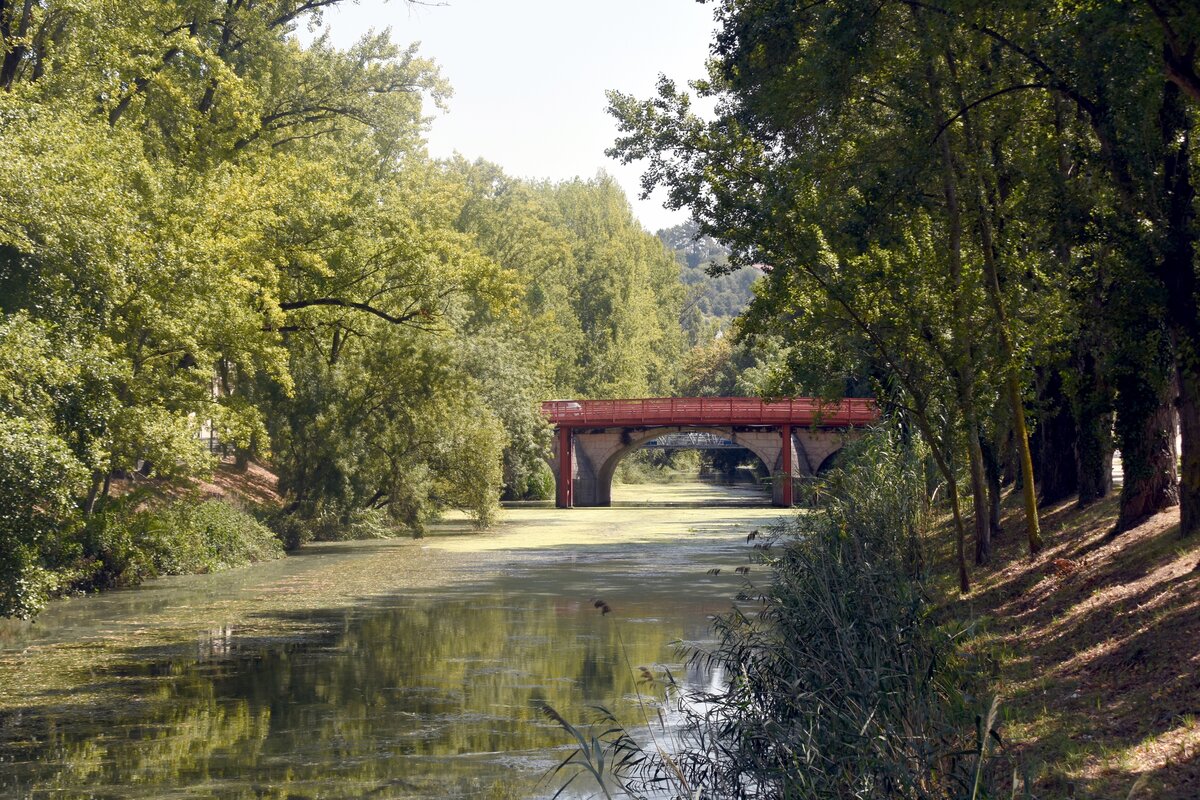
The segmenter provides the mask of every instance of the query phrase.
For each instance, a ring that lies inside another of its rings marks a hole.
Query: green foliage
[[[557,186],[554,193],[563,222],[573,235],[572,252],[578,267],[576,312],[586,333],[579,359],[581,380],[580,395],[587,397],[632,397],[662,395],[672,386],[682,339],[677,321],[683,293],[674,259],[656,238],[644,232],[636,222],[622,192],[611,179],[602,178],[594,182],[573,181]]]
[[[554,499],[555,491],[555,477],[548,463],[540,461],[534,471],[529,475],[523,491],[518,487],[518,495],[531,500],[546,501]]]
[[[373,338],[344,345],[333,364],[316,349],[296,348],[292,366],[298,387],[291,398],[279,398],[271,422],[281,489],[291,500],[293,511],[311,520],[327,520],[312,530],[325,531],[316,538],[341,538],[329,525],[349,525],[355,509],[386,508],[395,522],[419,532],[443,505],[467,510],[483,525],[491,520],[500,488],[505,431],[479,395],[475,383],[460,369],[459,355],[443,342],[378,324]],[[298,544],[305,537],[290,536],[289,544]]]
[[[622,459],[617,466],[614,476],[614,482],[628,484],[659,483],[692,480],[699,473],[701,466],[701,453],[696,450],[659,450],[639,449]]]
[[[728,250],[710,236],[700,234],[698,227],[693,221],[659,231],[657,235],[675,254],[681,268],[681,279],[687,292],[680,321],[690,344],[694,347],[712,338],[714,332],[728,328],[730,322],[746,310],[753,297],[753,286],[763,274],[758,268],[745,267],[732,271],[728,271]]]
[[[460,229],[471,235],[482,252],[517,275],[523,292],[520,337],[548,397],[637,397],[668,392],[675,380],[676,363],[683,346],[678,320],[685,295],[674,260],[660,241],[640,228],[620,188],[607,176],[558,184],[532,183],[507,177],[491,164],[455,162],[452,166],[469,188],[457,221]]]
[[[962,694],[967,687],[951,636],[934,624],[923,584],[920,538],[925,524],[923,471],[918,454],[906,449],[892,433],[880,431],[857,443],[848,463],[819,488],[819,511],[797,516],[777,533],[769,557],[773,583],[763,592],[761,612],[753,617],[736,612],[718,622],[719,647],[701,657],[725,668],[734,678],[704,722],[710,732],[726,729],[718,745],[724,756],[706,762],[704,784],[720,796],[741,796],[751,785],[768,785],[770,796],[850,797],[868,793],[907,798],[927,796],[934,785],[951,789],[965,767],[956,752],[969,749],[972,710]]]
[[[71,489],[83,480],[84,469],[65,444],[44,427],[25,419],[0,413],[0,519],[0,615],[30,617],[42,606],[50,593],[58,587],[57,577],[44,567],[43,553],[54,546],[56,538],[67,535],[77,520]]]
[[[250,514],[222,500],[187,498],[153,509],[129,510],[129,504],[123,503],[92,518],[86,536],[86,549],[94,562],[87,578],[89,588],[132,586],[152,577],[212,572],[279,557],[283,552],[282,545],[272,531]]]
[[[706,798],[851,798],[864,797],[933,798],[998,796],[1007,763],[992,756],[997,741],[995,704],[978,708],[982,676],[959,652],[956,633],[938,626],[926,587],[921,543],[928,521],[925,503],[923,453],[886,427],[850,445],[850,457],[817,487],[818,509],[795,516],[772,532],[764,558],[771,569],[771,583],[756,594],[754,612],[738,610],[716,620],[718,643],[712,650],[696,650],[691,658],[708,668],[718,668],[729,682],[716,692],[687,694],[667,676],[667,697],[674,697],[683,720],[680,728],[649,747],[642,732],[631,732],[610,717],[604,734],[580,742],[580,755],[570,763],[609,764],[623,789],[632,797],[673,795]]]
[[[1,8],[4,57],[0,75],[0,413],[18,420],[23,462],[57,498],[42,508],[13,498],[9,612],[29,613],[49,589],[51,571],[76,569],[85,551],[98,583],[123,583],[166,570],[148,518],[131,518],[111,487],[137,469],[174,484],[205,474],[213,465],[200,434],[249,457],[273,460],[287,505],[273,522],[287,543],[405,527],[417,532],[444,508],[462,508],[484,526],[494,518],[498,496],[544,495],[548,430],[537,403],[555,395],[647,394],[669,390],[682,343],[676,321],[683,292],[670,254],[637,224],[621,191],[607,178],[552,185],[513,180],[491,165],[432,162],[424,149],[427,104],[440,105],[449,91],[431,61],[375,32],[343,51],[321,36],[305,46],[291,35],[296,25],[317,23],[326,4],[301,0],[140,4],[56,1]],[[185,519],[197,553],[208,553],[211,530]],[[181,562],[205,569],[223,559],[199,554]],[[89,540],[82,545],[71,532],[86,521]]]
[[[1179,500],[1183,533],[1200,529],[1200,314],[1197,310],[1196,154],[1192,137],[1200,95],[1196,64],[1200,19],[1189,4],[953,2],[872,5],[856,2],[785,4],[729,0],[714,4],[717,24],[708,76],[690,88],[716,105],[711,118],[696,114],[689,91],[664,77],[648,101],[613,92],[609,105],[622,130],[611,155],[645,164],[644,189],[666,188],[670,206],[689,209],[700,234],[728,248],[727,270],[757,265],[767,273],[741,329],[745,337],[776,337],[783,348],[760,384],[770,392],[833,395],[864,386],[921,431],[946,482],[960,539],[963,528],[958,486],[969,481],[975,505],[977,562],[989,554],[988,489],[995,495],[997,474],[982,453],[1014,453],[1004,471],[1021,471],[1030,551],[1041,547],[1034,487],[1039,482],[1045,503],[1079,491],[1083,504],[1109,492],[1114,408],[1120,448],[1132,467],[1122,493],[1122,528]],[[1177,496],[1170,420],[1177,414],[1183,443],[1182,478]],[[1088,416],[1071,420],[1057,411],[1068,404]],[[1035,397],[1066,385],[1071,398]]]

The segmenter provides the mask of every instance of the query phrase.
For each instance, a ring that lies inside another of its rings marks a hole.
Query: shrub
[[[702,658],[725,667],[733,678],[725,691],[711,698],[711,711],[696,721],[724,734],[718,742],[723,757],[695,762],[697,775],[720,796],[742,796],[752,786],[769,787],[768,796],[841,797],[920,797],[954,772],[951,753],[964,749],[958,742],[972,717],[964,704],[952,637],[932,623],[920,569],[918,533],[923,523],[923,485],[917,460],[884,431],[859,444],[847,469],[836,471],[818,491],[819,512],[795,516],[777,535],[772,584],[762,596],[762,611],[754,618],[737,611],[717,621],[720,646]]]
[[[192,544],[181,557],[175,558],[169,552],[157,551],[157,561],[164,574],[178,574],[215,571],[279,557],[282,553],[282,546],[270,530],[249,513],[226,502],[214,499],[197,503],[185,501],[176,502],[163,509],[158,515],[159,524],[175,530],[177,535],[167,537],[166,542],[173,547],[182,539]]]
[[[282,545],[272,531],[247,512],[221,500],[184,499],[158,508],[130,512],[126,505],[96,516],[89,525],[86,550],[95,562],[87,583],[93,587],[131,586],[156,576],[212,572],[278,557],[283,553]]]
[[[524,499],[542,501],[555,499],[555,477],[549,465],[543,461],[539,461],[534,470],[528,475],[525,488]]]
[[[403,526],[385,508],[369,508],[340,513],[322,510],[311,516],[298,512],[279,512],[266,521],[289,552],[311,541],[346,541],[395,537]]]
[[[70,488],[84,481],[84,469],[64,442],[43,425],[0,412],[0,567],[0,616],[30,617],[37,612],[60,582],[57,575],[45,567],[45,555],[59,549],[78,524],[79,516]]]
[[[615,482],[627,484],[660,483],[668,483],[680,480],[691,480],[700,470],[700,455],[698,451],[677,449],[657,450],[639,449],[626,456],[617,466],[614,477]]]
[[[305,544],[319,538],[316,534],[317,528],[310,519],[296,512],[279,511],[267,517],[266,522],[286,551],[293,551]]]

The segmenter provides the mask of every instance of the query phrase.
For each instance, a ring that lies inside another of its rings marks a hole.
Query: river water
[[[161,579],[136,589],[56,602],[34,623],[0,622],[0,798],[519,798],[552,796],[562,781],[544,775],[569,752],[567,734],[537,712],[542,701],[582,724],[592,718],[594,703],[612,707],[623,720],[638,721],[637,694],[653,695],[655,687],[637,684],[641,666],[660,676],[663,665],[695,686],[712,679],[681,664],[675,643],[706,641],[709,615],[724,612],[746,579],[734,569],[750,564],[746,534],[778,518],[779,510],[742,504],[762,500],[746,491],[689,485],[616,487],[613,509],[509,508],[497,528],[479,533],[459,519],[440,524],[425,538],[313,545],[286,559],[218,574]],[[603,615],[594,600],[606,601],[613,613]]]

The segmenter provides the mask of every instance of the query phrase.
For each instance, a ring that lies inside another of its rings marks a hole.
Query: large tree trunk
[[[1039,383],[1039,401],[1042,408],[1041,420],[1035,435],[1037,456],[1036,473],[1040,479],[1040,504],[1044,506],[1057,503],[1075,494],[1078,490],[1078,472],[1075,454],[1077,438],[1077,426],[1069,401],[1064,392],[1061,373],[1055,366],[1045,370],[1039,370],[1042,374]]]
[[[1197,283],[1195,271],[1196,240],[1194,200],[1195,192],[1190,179],[1190,140],[1191,124],[1189,112],[1175,83],[1166,82],[1159,122],[1165,151],[1163,167],[1163,190],[1166,201],[1166,233],[1160,269],[1166,292],[1168,321],[1175,358],[1175,377],[1178,391],[1177,404],[1182,442],[1182,478],[1180,486],[1181,530],[1186,537],[1200,528],[1200,321],[1196,299]]]
[[[1078,503],[1081,507],[1107,496],[1112,490],[1113,441],[1113,390],[1102,375],[1097,355],[1086,343],[1080,342],[1076,348],[1075,364],[1077,377],[1072,405],[1077,425],[1075,452],[1079,485]]]
[[[1175,414],[1165,389],[1157,392],[1145,379],[1130,377],[1119,386],[1116,426],[1121,453],[1124,479],[1121,495],[1119,518],[1113,533],[1117,534],[1135,526],[1153,514],[1179,503],[1175,443]]]
[[[1084,216],[1070,190],[1074,164],[1066,131],[1068,114],[1062,93],[1056,91],[1051,93],[1057,144],[1057,177],[1059,200],[1064,210],[1055,216],[1053,227],[1054,252],[1064,275],[1088,273],[1089,281],[1083,284],[1078,298],[1081,328],[1067,369],[1076,379],[1068,387],[1070,410],[1075,425],[1074,456],[1079,507],[1084,507],[1109,494],[1112,489],[1112,460],[1113,392],[1102,369],[1106,341],[1104,337],[1106,258],[1104,247],[1088,262],[1077,264],[1071,252],[1078,235],[1079,220]]]
[[[1105,412],[1097,415],[1080,427],[1076,445],[1075,455],[1079,477],[1078,506],[1083,507],[1109,495],[1112,490],[1113,451],[1111,430],[1113,423],[1113,413]]]

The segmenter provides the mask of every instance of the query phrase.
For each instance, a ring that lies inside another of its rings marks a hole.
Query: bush
[[[84,470],[65,443],[44,425],[0,412],[0,574],[0,616],[29,617],[36,613],[59,585],[59,576],[45,566],[46,556],[59,550],[78,525],[79,516],[70,488],[83,482]]]
[[[677,449],[655,450],[639,449],[626,456],[617,466],[613,481],[624,484],[667,483],[683,480],[692,480],[700,470],[701,460],[699,451]]]
[[[322,509],[312,516],[297,512],[281,512],[269,518],[268,523],[288,551],[293,550],[311,541],[343,541],[388,538],[398,535],[405,526],[394,518],[387,508],[370,508],[338,513]]]
[[[222,500],[177,500],[163,507],[130,512],[121,507],[96,516],[89,526],[86,549],[93,560],[93,568],[87,582],[93,588],[136,585],[146,579],[161,576],[212,572],[278,557],[283,554],[282,544],[269,529],[250,514]]]
[[[198,503],[185,501],[176,502],[163,509],[157,516],[158,523],[176,531],[175,537],[168,536],[166,541],[172,549],[180,543],[191,543],[192,547],[185,549],[186,555],[175,556],[164,550],[155,554],[163,574],[180,574],[215,571],[281,557],[283,547],[270,530],[249,513],[226,502],[214,499]]]
[[[286,551],[290,552],[313,540],[318,538],[319,526],[310,519],[301,514],[295,512],[279,511],[267,517],[266,522]]]
[[[528,475],[525,487],[524,499],[540,501],[552,500],[555,496],[555,477],[549,465],[543,461],[539,461],[537,467]]]

